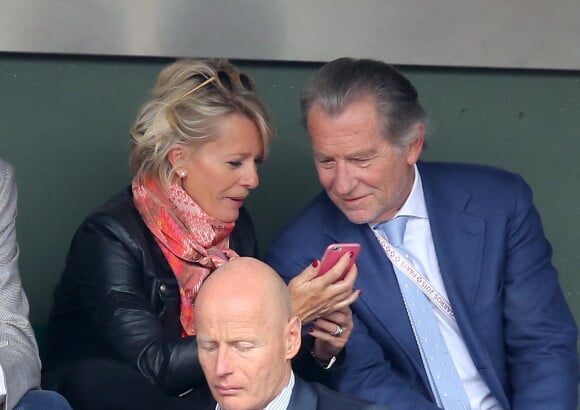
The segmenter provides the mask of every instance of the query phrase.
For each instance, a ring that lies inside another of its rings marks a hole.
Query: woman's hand
[[[315,339],[312,352],[317,359],[325,362],[330,360],[333,356],[337,356],[346,344],[353,328],[353,322],[351,309],[346,307],[315,320],[312,324],[313,326],[308,328],[308,331]]]
[[[339,280],[347,266],[351,255],[345,253],[329,271],[318,277],[319,264],[317,259],[300,274],[291,280],[288,286],[291,295],[293,314],[299,316],[304,324],[308,323],[331,312],[338,311],[349,306],[358,298],[360,291],[352,291],[358,272],[355,263],[343,280]]]

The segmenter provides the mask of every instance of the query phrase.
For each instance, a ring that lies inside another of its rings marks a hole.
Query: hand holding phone
[[[360,244],[356,243],[334,243],[327,247],[322,258],[318,276],[325,274],[329,270],[333,267],[344,254],[351,252],[352,255],[342,275],[338,280],[342,280],[350,270],[352,266],[353,266],[361,248]]]

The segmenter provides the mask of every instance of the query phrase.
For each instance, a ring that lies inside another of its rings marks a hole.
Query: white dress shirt
[[[291,372],[289,383],[263,410],[286,410],[290,402],[295,381],[295,377],[293,372]],[[222,410],[218,402],[216,406],[216,410]]]

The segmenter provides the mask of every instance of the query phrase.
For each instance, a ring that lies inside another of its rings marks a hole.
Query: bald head
[[[232,259],[213,272],[203,284],[196,298],[196,313],[207,303],[213,303],[217,300],[223,301],[249,297],[252,300],[259,300],[267,305],[261,305],[261,309],[272,309],[272,313],[286,321],[291,317],[291,300],[287,286],[277,273],[266,264],[256,259],[248,257],[241,257]]]
[[[195,317],[199,360],[213,395],[223,410],[254,409],[264,409],[289,383],[291,372],[291,360],[297,353],[300,346],[301,322],[297,316],[291,316],[290,297],[285,283],[269,266],[253,258],[234,258],[213,272],[203,284],[196,298]]]

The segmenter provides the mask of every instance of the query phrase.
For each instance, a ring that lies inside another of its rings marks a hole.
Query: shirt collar
[[[416,163],[414,166],[414,179],[411,191],[404,203],[397,213],[390,219],[394,219],[398,216],[407,216],[424,219],[428,219],[428,215],[426,207],[421,177]],[[376,224],[369,224],[370,227],[374,229],[378,225],[387,221],[383,221]]]
[[[288,384],[282,390],[263,410],[286,410],[290,402],[294,385],[295,385],[295,377],[293,372],[291,371],[290,379]],[[215,410],[222,410],[218,402],[216,406]]]
[[[414,166],[414,182],[410,193],[407,199],[395,216],[408,216],[426,219],[428,218],[421,177],[416,164]]]

